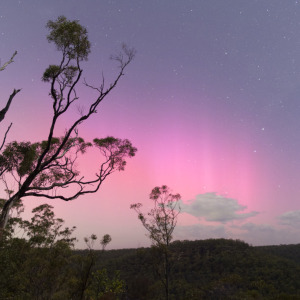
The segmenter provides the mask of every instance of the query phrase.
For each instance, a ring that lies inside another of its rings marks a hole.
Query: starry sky
[[[7,141],[38,141],[46,139],[51,118],[51,102],[48,84],[41,82],[41,76],[48,65],[58,63],[61,55],[46,39],[46,22],[61,15],[77,20],[87,28],[92,46],[89,60],[83,63],[84,76],[90,84],[99,85],[103,72],[106,82],[110,82],[119,71],[109,56],[119,51],[123,42],[137,50],[136,58],[129,66],[121,82],[100,107],[98,113],[81,126],[79,134],[87,140],[111,135],[121,138],[128,138],[138,149],[137,155],[129,161],[125,172],[116,173],[107,179],[98,193],[80,198],[70,203],[52,201],[57,216],[64,218],[68,226],[77,226],[78,247],[84,247],[83,238],[93,233],[99,236],[109,233],[113,238],[109,248],[122,248],[148,246],[149,242],[134,212],[128,208],[131,203],[142,202],[146,211],[151,208],[150,191],[155,186],[168,185],[175,193],[181,193],[181,212],[173,239],[189,239],[224,238],[241,239],[254,245],[299,243],[300,213],[300,26],[300,2],[276,0],[164,0],[103,0],[27,1],[6,0],[0,2],[0,53],[1,63],[9,59],[14,51],[19,51],[13,62],[0,76],[1,104],[5,102],[14,87],[23,89],[15,99],[5,121],[1,123],[1,135],[9,123],[14,122]],[[97,158],[97,153],[88,152],[81,167],[82,174],[91,174]],[[80,83],[80,104],[84,107],[95,94]],[[59,125],[56,134],[60,136],[77,113],[75,107]],[[31,208],[46,202],[40,199],[25,199],[26,213],[29,217]]]

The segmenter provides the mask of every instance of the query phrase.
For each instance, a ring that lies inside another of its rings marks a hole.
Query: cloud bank
[[[285,225],[291,226],[297,228],[299,228],[300,226],[300,210],[295,210],[297,211],[289,211],[284,213],[278,217],[280,224]]]
[[[198,218],[199,220],[204,219],[211,222],[220,222],[224,224],[230,221],[237,220],[243,220],[254,216],[259,213],[254,211],[247,213],[239,213],[247,208],[245,206],[241,205],[234,199],[218,195],[215,193],[206,193],[195,196],[197,197],[187,203],[180,202],[182,212],[184,212],[194,216]]]
[[[255,216],[259,213],[254,211],[242,213],[248,207],[239,204],[237,200],[218,195],[214,193],[197,194],[196,198],[185,203],[181,202],[180,204],[182,212],[186,213],[195,217],[199,220],[199,224],[177,226],[175,230],[175,239],[189,239],[193,240],[215,238],[225,238],[240,239],[252,245],[267,245],[290,244],[295,243],[299,235],[300,229],[300,210],[289,211],[277,216],[278,224],[256,224],[248,221],[248,218]],[[239,220],[243,222],[232,222]],[[206,222],[216,222],[211,224]],[[285,225],[284,227],[277,225]]]
[[[174,239],[186,240],[198,240],[215,238],[240,239],[254,246],[267,245],[294,244],[297,240],[299,236],[299,229],[295,228],[277,228],[276,226],[272,226],[268,224],[263,224],[246,223],[237,226],[221,225],[214,225],[212,226],[208,225],[198,224],[186,226],[177,226],[174,233]]]

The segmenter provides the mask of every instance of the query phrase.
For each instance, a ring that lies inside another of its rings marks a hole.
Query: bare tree
[[[139,219],[144,227],[149,233],[149,237],[156,251],[156,254],[162,255],[163,259],[163,264],[155,263],[156,271],[160,278],[164,286],[166,299],[169,299],[169,290],[170,268],[170,253],[169,246],[173,237],[172,235],[177,223],[177,219],[180,209],[178,202],[181,198],[180,194],[172,194],[167,186],[163,185],[163,186],[154,188],[150,194],[150,198],[154,203],[154,208],[150,210],[147,214],[142,213],[141,209],[142,205],[141,203],[132,204],[130,208],[136,211]]]
[[[82,195],[96,192],[102,183],[112,172],[125,170],[126,158],[134,156],[137,150],[127,139],[123,140],[112,137],[108,137],[100,139],[94,139],[93,143],[88,143],[78,136],[78,126],[96,113],[99,105],[110,92],[114,89],[124,73],[125,69],[135,56],[135,51],[124,46],[121,53],[112,58],[119,64],[119,70],[113,82],[106,87],[103,77],[99,87],[91,86],[84,81],[85,86],[97,90],[97,96],[91,102],[86,113],[81,113],[66,130],[62,137],[54,137],[54,131],[58,121],[63,118],[73,105],[79,101],[76,89],[83,73],[81,66],[82,61],[87,59],[90,52],[90,44],[87,34],[87,30],[76,21],[70,21],[61,15],[56,21],[48,21],[47,28],[51,31],[47,37],[48,41],[54,43],[62,55],[59,65],[50,65],[43,74],[42,81],[50,83],[50,96],[52,100],[52,116],[47,139],[39,143],[21,142],[13,142],[7,145],[0,156],[0,179],[7,188],[12,179],[17,189],[12,193],[8,194],[8,198],[3,207],[0,217],[0,234],[6,226],[10,210],[15,202],[29,196],[68,201],[75,199]],[[102,161],[98,163],[99,169],[94,178],[89,180],[82,176],[76,168],[76,162],[80,154],[84,154],[89,147],[96,147],[102,156]]]

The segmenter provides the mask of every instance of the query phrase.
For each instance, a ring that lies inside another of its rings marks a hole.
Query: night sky
[[[111,248],[139,247],[149,245],[145,232],[133,210],[128,209],[131,203],[142,202],[146,210],[152,206],[148,197],[152,188],[166,184],[176,193],[182,194],[181,206],[182,210],[174,239],[199,239],[224,237],[243,240],[254,245],[299,243],[300,211],[300,2],[287,0],[180,0],[124,0],[50,1],[28,0],[24,1],[6,0],[0,3],[0,52],[1,64],[8,60],[16,49],[19,53],[6,71],[0,73],[1,107],[14,88],[21,88],[1,126],[2,136],[10,122],[14,123],[7,140],[40,141],[47,137],[51,114],[51,102],[48,84],[41,82],[41,77],[48,64],[58,64],[61,54],[46,40],[47,30],[45,26],[48,20],[54,20],[61,15],[77,20],[87,28],[92,46],[89,60],[83,63],[84,77],[90,84],[99,85],[103,73],[108,84],[117,73],[116,64],[108,58],[119,50],[123,42],[137,50],[136,58],[129,66],[121,82],[100,107],[98,113],[80,127],[79,135],[89,140],[110,135],[121,138],[128,138],[138,149],[137,155],[129,161],[125,172],[116,173],[107,179],[99,192],[68,203],[52,201],[57,216],[64,218],[68,226],[77,225],[78,247],[83,247],[83,238],[93,233],[99,236],[109,233],[112,237]],[[88,152],[81,167],[83,174],[92,174],[98,153]],[[80,105],[86,107],[96,94],[80,83]],[[70,122],[78,115],[75,106],[56,131],[56,135],[62,135]],[[25,199],[26,213],[36,206],[45,202],[41,199]]]

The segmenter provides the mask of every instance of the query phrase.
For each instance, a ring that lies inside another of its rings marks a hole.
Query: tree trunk
[[[169,298],[169,260],[167,250],[168,252],[168,248],[164,250],[166,251],[164,255],[165,257],[165,286],[166,300],[170,299]]]
[[[4,231],[7,225],[9,218],[10,211],[13,205],[17,199],[13,197],[6,201],[3,207],[0,217],[0,241],[2,240]]]

